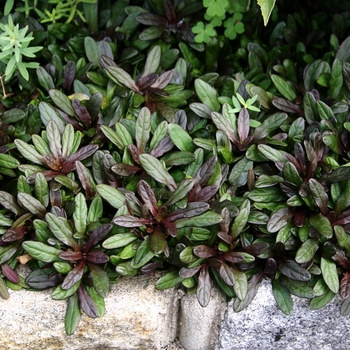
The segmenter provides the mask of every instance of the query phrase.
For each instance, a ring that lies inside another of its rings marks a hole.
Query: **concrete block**
[[[310,310],[308,306],[308,299],[293,297],[294,308],[292,314],[288,316],[282,313],[276,305],[273,295],[270,281],[264,280],[260,286],[254,299],[248,307],[239,313],[233,312],[233,302],[230,302],[224,321],[220,327],[220,331],[215,350],[280,350],[298,350],[302,349],[317,350],[343,350],[350,349],[350,340],[349,317],[340,316],[341,297],[337,296],[326,306],[319,310]]]
[[[109,296],[105,299],[106,313],[102,318],[92,319],[83,314],[76,332],[70,336],[66,336],[64,328],[64,319],[66,307],[66,301],[51,300],[51,291],[32,292],[23,290],[17,291],[10,291],[10,298],[6,300],[0,299],[0,318],[1,322],[0,349],[13,350],[54,350],[58,349],[71,350],[87,350],[110,349],[127,350],[160,349],[166,346],[176,338],[179,304],[178,291],[174,288],[159,292],[155,288],[156,279],[145,276],[138,276],[130,278],[123,278],[113,285]]]
[[[204,308],[198,303],[196,295],[192,294],[184,295],[181,301],[181,307],[179,317],[179,329],[178,338],[183,347],[187,350],[210,350],[214,349],[214,346],[219,333],[219,327],[224,318],[227,307],[227,303],[222,293],[216,288],[212,288],[211,299],[207,307]]]

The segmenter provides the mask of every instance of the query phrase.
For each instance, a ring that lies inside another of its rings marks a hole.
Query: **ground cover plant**
[[[270,278],[276,302],[284,313],[290,314],[293,308],[292,295],[310,299],[310,309],[324,307],[338,292],[343,299],[341,314],[350,312],[350,62],[350,15],[347,1],[226,1],[152,0],[84,1],[10,0],[2,2],[0,25],[0,73],[1,77],[0,128],[0,297],[9,298],[8,288],[36,290],[52,288],[52,299],[68,299],[65,326],[67,334],[74,333],[82,311],[93,318],[104,315],[104,301],[113,283],[123,276],[162,273],[154,288],[164,289],[179,285],[190,293],[195,293],[203,308],[209,303],[212,285],[216,285],[229,299],[235,298],[234,309],[239,312],[250,303],[262,278]],[[16,273],[18,264],[27,265],[31,271],[25,279]]]

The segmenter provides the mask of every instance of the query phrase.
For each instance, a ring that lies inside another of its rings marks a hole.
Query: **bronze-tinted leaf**
[[[193,252],[197,257],[202,258],[208,258],[217,255],[217,250],[214,248],[203,245],[199,245],[193,249]]]
[[[109,256],[102,252],[94,251],[96,252],[90,252],[86,253],[86,260],[93,263],[98,264],[103,264],[109,261]]]
[[[96,305],[94,301],[87,293],[85,289],[81,286],[80,286],[78,290],[78,293],[80,305],[83,311],[90,317],[94,318],[98,317],[98,311]]]
[[[82,147],[76,152],[65,160],[65,161],[62,165],[61,172],[64,173],[68,173],[74,170],[76,166],[75,167],[75,162],[83,160],[94,154],[99,147],[100,146],[96,145],[90,144],[92,145],[87,145]]]
[[[68,273],[63,282],[61,287],[63,288],[61,289],[67,290],[77,283],[82,277],[84,272],[84,269],[86,264],[85,260],[79,260],[79,261],[75,267]]]
[[[62,259],[70,261],[77,261],[83,259],[83,254],[79,251],[66,251],[61,253],[60,252],[59,257]]]
[[[340,295],[345,299],[349,297],[350,297],[350,272],[348,271],[347,271],[342,278],[340,284]]]
[[[144,202],[154,217],[158,216],[157,215],[158,209],[157,201],[152,189],[151,188],[148,184],[148,183],[143,180],[142,180],[137,184],[138,192]]]
[[[5,263],[1,264],[1,271],[4,276],[11,282],[14,283],[18,283],[19,279],[19,278],[16,272],[12,269],[8,263]]]
[[[230,262],[238,264],[239,263],[243,261],[244,261],[244,259],[243,255],[238,252],[230,251],[232,252],[227,252],[222,254],[222,257],[226,260]]]
[[[73,61],[69,61],[66,66],[64,70],[63,75],[64,81],[62,85],[64,89],[68,90],[69,91],[74,80],[75,75],[76,71],[76,67],[74,62]]]
[[[109,233],[113,226],[112,224],[104,224],[98,227],[91,233],[89,238],[83,249],[83,252],[87,252],[94,246],[107,236],[108,232]]]
[[[11,228],[5,231],[5,232],[2,237],[2,241],[5,242],[11,242],[19,240],[23,238],[27,231],[27,227],[25,226],[18,226],[20,227]]]
[[[91,117],[89,112],[85,106],[83,106],[79,100],[74,98],[72,101],[72,106],[76,115],[85,127],[85,128],[89,128],[91,123]]]
[[[207,265],[203,265],[200,270],[200,273],[198,278],[198,282],[197,289],[196,293],[199,304],[203,307],[207,306],[210,300],[211,294],[211,284]]]

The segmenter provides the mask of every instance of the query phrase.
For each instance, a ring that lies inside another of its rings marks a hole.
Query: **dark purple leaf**
[[[175,25],[177,24],[177,20],[174,6],[171,2],[170,0],[164,0],[164,11],[167,18],[169,24],[171,25]]]
[[[293,162],[292,162],[300,172],[305,172],[306,170],[306,161],[304,149],[300,143],[295,143],[294,147],[294,151],[295,157],[297,161],[298,166]]]
[[[277,97],[274,97],[272,100],[272,104],[277,108],[285,112],[291,113],[295,113],[302,117],[304,117],[304,113],[301,107],[291,102],[286,99]]]
[[[207,306],[210,300],[211,294],[211,286],[209,274],[207,265],[203,265],[200,270],[200,273],[198,278],[198,282],[197,289],[196,293],[199,304],[203,307]]]
[[[213,173],[217,162],[217,158],[214,156],[212,156],[205,162],[197,172],[194,178],[194,183],[199,185],[202,186],[206,185]]]
[[[332,223],[333,226],[338,225],[342,226],[350,224],[350,209],[349,209],[345,211],[335,219]]]
[[[141,273],[145,275],[152,276],[154,276],[156,272],[156,269],[160,268],[164,268],[163,263],[159,262],[155,262],[147,264],[141,268]]]
[[[311,277],[311,274],[305,269],[292,260],[286,260],[286,261],[279,265],[279,269],[283,275],[284,275],[294,280],[301,281],[309,281]]]
[[[350,272],[348,271],[347,271],[342,278],[340,284],[340,294],[343,299],[345,299],[349,297],[350,295]]]
[[[97,252],[90,252],[86,253],[86,260],[93,263],[98,264],[103,264],[109,261],[109,257],[105,253],[95,251]]]
[[[148,225],[153,223],[153,221],[149,219],[138,218],[131,215],[125,215],[121,216],[117,216],[113,221],[115,224],[123,227],[127,227],[131,228],[134,227],[138,227],[149,224]]]
[[[86,145],[81,148],[76,152],[65,160],[65,161],[62,165],[61,172],[64,173],[68,173],[74,170],[75,170],[75,162],[83,160],[94,154],[99,147],[100,146],[92,144],[90,145]]]
[[[306,155],[309,161],[308,170],[308,178],[309,176],[310,178],[317,168],[317,160],[316,153],[314,149],[309,141],[305,140],[304,142],[305,152],[306,150]]]
[[[112,224],[103,224],[92,231],[87,242],[86,243],[83,249],[83,252],[88,252],[94,246],[107,236],[108,232],[109,233],[113,226]]]
[[[153,156],[157,158],[161,157],[163,154],[169,151],[174,147],[174,143],[171,140],[170,136],[168,134],[166,137],[161,140],[155,148],[154,147],[150,153]]]
[[[296,211],[295,216],[294,214],[293,220],[294,224],[298,227],[302,227],[305,224],[306,220],[306,215],[305,211]]]
[[[148,184],[148,183],[143,180],[141,180],[138,184],[137,186],[139,195],[140,195],[144,203],[145,203],[152,214],[155,218],[157,215],[158,209],[157,200],[151,188]]]
[[[122,163],[118,163],[118,164],[112,166],[111,170],[115,173],[121,176],[127,176],[132,175],[142,170],[142,168],[138,166],[134,166],[127,164]]]
[[[79,260],[79,261],[75,267],[67,274],[62,284],[61,288],[65,290],[67,290],[77,283],[82,277],[83,276],[84,270],[86,264],[85,260]]]
[[[16,272],[12,269],[8,263],[5,263],[1,264],[1,271],[4,276],[11,282],[14,283],[18,283],[19,279],[19,278]]]
[[[268,258],[265,264],[264,270],[264,274],[268,277],[270,278],[274,278],[277,272],[277,264],[274,258]]]
[[[140,164],[139,158],[140,154],[140,152],[138,148],[133,144],[130,144],[128,147],[131,155],[135,163]]]
[[[186,208],[184,209],[177,209],[171,213],[167,216],[167,220],[174,221],[178,219],[187,218],[195,216],[205,212],[205,211],[209,209],[209,204],[200,202],[190,202],[192,203],[188,203]]]
[[[183,278],[189,278],[193,276],[201,269],[202,265],[199,265],[193,268],[184,268],[186,267],[181,268],[179,272],[179,276]]]
[[[89,173],[87,169],[81,162],[77,161],[76,160],[75,166],[76,164],[76,171],[80,182],[85,191],[86,200],[91,198],[94,197],[95,194]]]
[[[60,283],[63,279],[56,273],[51,274],[47,274],[44,270],[39,269],[32,271],[26,279],[26,283],[29,287],[40,290],[53,287]]]
[[[239,252],[235,252],[233,251],[231,252],[227,252],[222,254],[222,257],[226,260],[230,262],[238,264],[244,260],[244,258]]]
[[[2,237],[2,241],[5,242],[11,242],[16,241],[22,239],[27,232],[27,227],[25,226],[18,226],[20,227],[12,228],[6,230]]]
[[[248,136],[250,128],[250,121],[249,114],[246,108],[242,108],[239,114],[237,125],[237,130],[240,142],[244,142]]]
[[[162,220],[162,225],[166,228],[167,232],[167,234],[171,235],[172,237],[176,237],[178,233],[178,231],[174,223],[173,223],[166,219]]]
[[[92,298],[88,295],[85,289],[81,286],[78,289],[78,293],[80,305],[83,311],[90,317],[94,318],[98,317],[98,311],[95,303]]]
[[[83,259],[83,255],[82,252],[78,251],[79,252],[73,251],[67,251],[60,253],[59,256],[61,259],[71,261],[77,261]]]
[[[194,197],[189,198],[189,201],[194,202],[206,202],[215,195],[218,190],[218,187],[214,185],[210,185],[212,186],[207,186],[202,189],[193,196]]]
[[[278,210],[271,215],[270,219],[267,224],[267,230],[272,233],[277,232],[288,223],[289,220],[293,217],[294,213],[291,209],[286,207],[287,208],[282,208]]]
[[[83,106],[78,99],[73,99],[72,102],[72,106],[76,115],[86,128],[89,128],[91,124],[91,117],[89,112],[86,107]]]
[[[102,68],[107,69],[109,67],[117,67],[117,64],[110,58],[108,56],[102,55],[100,59],[100,61]]]
[[[199,245],[193,249],[193,252],[197,257],[202,258],[208,258],[214,256],[215,256],[219,253],[217,253],[217,249],[203,245]]]
[[[179,29],[184,39],[189,42],[192,43],[194,42],[194,37],[195,37],[191,27],[189,23],[183,21]]]
[[[167,71],[163,73],[162,73],[151,86],[152,88],[163,89],[168,85],[171,80],[173,76],[173,72],[171,71]]]
[[[221,232],[217,232],[219,233],[217,234],[219,238],[223,240],[225,242],[229,244],[232,244],[233,238],[225,232],[219,231]]]
[[[146,89],[148,87],[153,83],[155,82],[158,77],[158,74],[154,73],[152,73],[147,75],[143,77],[142,77],[138,80],[137,85],[141,91]]]
[[[72,83],[73,83],[76,71],[76,67],[74,62],[73,61],[69,61],[66,65],[63,74],[64,81],[62,85],[64,89],[68,90],[68,92],[71,88]]]
[[[222,279],[227,285],[232,286],[233,286],[235,281],[233,271],[232,273],[231,267],[224,263],[220,265],[219,273]]]
[[[61,162],[53,157],[54,156],[48,155],[44,155],[43,158],[43,160],[47,166],[53,170],[58,171],[60,170],[61,166]]]
[[[148,87],[147,90],[148,93],[152,93],[159,96],[163,96],[164,97],[169,96],[169,95],[165,90],[153,87]],[[156,99],[152,97],[152,100],[155,101],[156,101]]]
[[[269,244],[265,242],[258,242],[260,243],[255,243],[248,246],[240,249],[242,251],[252,255],[257,256],[263,253],[269,246]]]
[[[223,208],[221,212],[222,220],[219,225],[220,229],[222,232],[227,234],[229,231],[229,227],[231,219],[229,209],[225,207],[226,208]],[[219,234],[218,235],[219,237]]]
[[[154,26],[164,25],[164,27],[166,23],[166,19],[163,17],[159,15],[151,13],[142,13],[137,16],[136,19],[139,23],[141,23],[145,25]]]
[[[40,172],[45,178],[48,182],[52,180],[55,176],[59,174],[59,172],[58,171],[50,170],[45,170],[47,171],[42,171]],[[27,182],[32,185],[35,183],[36,173],[34,173],[27,178]]]

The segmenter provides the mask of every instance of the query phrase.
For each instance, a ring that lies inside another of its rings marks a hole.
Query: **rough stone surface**
[[[156,279],[143,276],[124,278],[114,285],[109,296],[105,299],[106,313],[102,318],[92,319],[83,314],[75,334],[67,336],[64,329],[64,318],[66,307],[66,301],[51,300],[51,291],[31,292],[23,290],[12,292],[8,300],[0,299],[0,318],[1,322],[0,349],[17,350],[52,350],[56,349],[75,350],[83,350],[116,349],[120,350],[147,349],[159,349],[164,348],[176,338],[179,305],[178,292],[175,288],[163,291],[157,291],[154,287]]]
[[[199,305],[196,295],[185,295],[181,300],[181,304],[179,324],[179,341],[186,350],[210,350],[214,349],[219,330],[219,326],[223,319],[227,308],[227,304],[222,294],[216,288],[212,288],[211,299],[207,307],[204,308]]]
[[[269,350],[273,349],[294,350],[306,349],[315,350],[343,350],[350,349],[350,340],[349,317],[340,316],[340,297],[334,298],[331,303],[319,310],[309,310],[307,299],[293,298],[294,306],[291,316],[284,315],[277,307],[272,292],[270,281],[264,280],[261,285],[256,296],[250,305],[238,314],[233,311],[233,302],[229,303],[225,319],[220,328],[220,332],[215,350]]]

